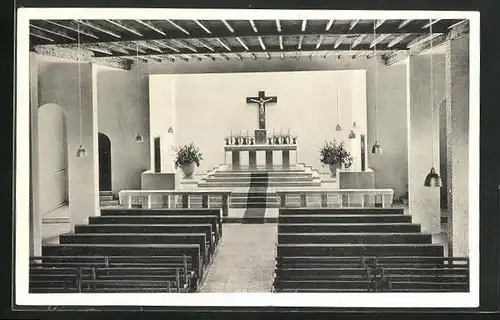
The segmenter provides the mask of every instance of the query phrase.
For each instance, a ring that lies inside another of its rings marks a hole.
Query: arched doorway
[[[112,191],[112,182],[111,159],[111,144],[110,140],[108,136],[102,133],[98,133],[99,162],[99,191]]]

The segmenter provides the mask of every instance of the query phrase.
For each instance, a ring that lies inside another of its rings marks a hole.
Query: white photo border
[[[16,127],[15,214],[15,277],[14,281],[15,291],[14,304],[18,306],[93,306],[222,307],[266,307],[387,308],[479,308],[479,107],[480,103],[479,88],[479,12],[465,11],[384,11],[368,10],[364,11],[352,10],[269,10],[225,9],[95,8],[19,8],[17,12],[16,95],[15,113],[16,117]],[[261,20],[272,19],[340,19],[468,19],[470,34],[470,60],[469,79],[470,83],[469,118],[469,231],[470,291],[465,293],[285,293],[203,293],[179,294],[175,293],[105,294],[94,293],[68,294],[33,294],[28,291],[29,253],[29,185],[30,181],[29,136],[29,93],[29,19],[178,19],[236,19],[240,20],[249,19]]]

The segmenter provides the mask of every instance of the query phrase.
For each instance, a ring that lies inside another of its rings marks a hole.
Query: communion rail
[[[179,199],[183,208],[193,208],[196,201],[201,199],[201,208],[222,208],[222,216],[228,216],[230,202],[231,190],[223,190],[203,189],[187,190],[184,189],[180,190],[123,190],[119,192],[119,200],[120,206],[128,208],[138,207],[151,209],[156,208],[176,208]]]
[[[393,189],[340,189],[332,190],[306,188],[302,189],[277,189],[276,192],[280,201],[280,208],[295,207],[363,207],[381,207],[385,208],[392,207],[394,191]]]

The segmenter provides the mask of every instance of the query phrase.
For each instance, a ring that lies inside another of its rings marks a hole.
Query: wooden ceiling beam
[[[233,47],[231,53],[243,53],[248,52],[259,53],[274,52],[272,53],[287,52],[294,52],[298,50],[309,51],[316,51],[317,44],[306,44],[302,42],[299,42],[299,47],[296,45],[288,45],[284,44],[282,48],[277,44],[261,46],[260,44],[249,46],[247,48],[239,47]],[[155,55],[162,54],[172,55],[175,54],[182,54],[187,55],[195,53],[198,54],[220,54],[227,53],[226,49],[220,47],[216,48],[212,51],[203,47],[192,48],[187,46],[184,48],[180,48],[175,51],[165,48],[160,52],[149,50],[143,50],[147,53],[139,53],[139,56]],[[320,51],[348,51],[351,49],[349,43],[344,43],[335,48],[334,44],[323,44]],[[406,46],[401,44],[394,45],[392,48],[388,48],[387,44],[381,44],[376,47],[379,52],[402,50],[406,50]],[[362,51],[371,51],[370,44],[363,43],[356,46],[356,49],[352,49],[353,52]],[[129,55],[120,54],[116,53],[114,57],[126,57]],[[103,56],[102,54],[96,53],[97,58]]]
[[[75,61],[76,64],[78,60],[101,65],[113,68],[125,70],[131,70],[131,62],[124,58],[110,57],[108,56],[100,58],[94,57],[95,53],[90,50],[84,48],[79,51],[75,49],[70,47],[60,46],[37,46],[32,49],[37,53],[37,54],[54,57],[71,60]]]
[[[166,33],[158,27],[153,24],[153,23],[142,20],[134,20],[138,23],[160,34],[164,36],[166,36]]]
[[[462,23],[451,29],[447,33],[441,34],[432,40],[432,48],[431,47],[431,42],[429,41],[422,42],[403,52],[399,52],[387,55],[383,55],[386,65],[389,66],[405,61],[409,57],[413,55],[418,55],[433,48],[442,45],[447,41],[459,38],[469,34],[469,22],[465,23]]]
[[[30,27],[38,30],[44,32],[42,33],[46,33],[58,36],[59,37],[61,37],[74,41],[78,40],[74,37],[69,36],[68,34],[61,30],[57,31],[52,30],[47,28],[41,27],[30,23],[29,25]]]
[[[211,32],[204,24],[197,20],[193,20],[199,27],[203,29],[206,33],[211,34]]]
[[[55,26],[59,28],[61,28],[72,31],[73,32],[79,33],[82,35],[92,38],[99,41],[99,37],[93,33],[87,30],[85,30],[80,27],[80,31],[77,24],[77,23],[73,21],[66,21],[63,23],[50,20],[42,20],[47,23]]]
[[[196,29],[189,32],[182,28],[186,32],[176,29],[170,31],[165,35],[153,30],[141,30],[142,37],[135,34],[123,34],[119,35],[93,23],[89,23],[85,20],[85,26],[91,26],[100,30],[99,39],[87,37],[81,40],[82,43],[114,42],[121,41],[169,40],[207,39],[263,36],[318,36],[322,35],[327,36],[331,36],[373,34],[373,25],[365,24],[356,24],[351,30],[349,25],[335,24],[331,26],[330,30],[326,31],[324,25],[309,25],[302,31],[301,25],[290,26],[278,32],[276,26],[270,26],[266,28],[259,28],[257,33],[250,27],[238,29],[229,29],[225,27],[211,27],[210,34],[200,29]],[[376,29],[378,34],[421,34],[427,32],[428,28],[422,29],[420,25],[407,25],[400,28],[394,26],[388,23],[385,23]],[[448,26],[442,19],[441,23],[436,23],[433,27],[433,32],[438,33],[444,33],[448,31]],[[63,38],[54,40],[56,44],[70,44],[76,42],[68,39]],[[51,44],[42,42],[35,42],[34,45]]]

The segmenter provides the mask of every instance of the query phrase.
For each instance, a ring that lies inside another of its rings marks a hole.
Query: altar
[[[281,151],[282,157],[282,167],[286,169],[290,168],[290,152],[295,152],[296,163],[298,159],[298,146],[295,144],[256,144],[252,145],[227,145],[224,147],[225,157],[228,152],[232,154],[231,158],[232,160],[231,164],[233,170],[239,170],[241,166],[240,156],[242,152],[248,152],[248,161],[250,169],[257,169],[258,164],[257,161],[257,152],[265,152],[265,166],[270,169],[274,167],[273,156],[273,151]]]

